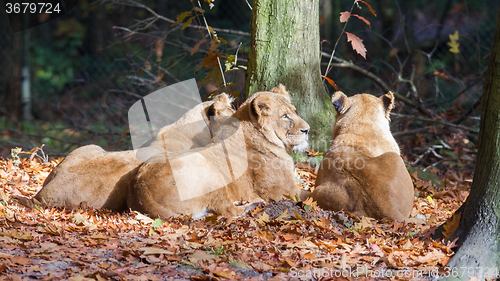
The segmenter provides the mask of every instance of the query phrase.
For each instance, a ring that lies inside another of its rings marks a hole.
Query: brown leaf
[[[174,253],[170,251],[165,250],[160,248],[152,247],[142,247],[137,250],[142,251],[143,251],[143,255],[160,254],[174,255]]]
[[[195,264],[196,263],[199,261],[209,261],[207,262],[212,263],[218,258],[215,256],[207,253],[207,252],[199,250],[195,250],[191,256],[189,258],[190,261]]]
[[[21,265],[25,265],[30,263],[31,261],[30,259],[22,256],[17,256],[15,257],[10,259],[11,261],[11,262]]]
[[[371,26],[370,22],[363,17],[356,14],[352,14],[352,16],[354,16],[363,21],[368,25],[371,30]]]
[[[163,53],[164,45],[164,44],[163,40],[157,40],[155,43],[156,51],[156,53],[155,51],[157,57],[156,61],[158,62],[161,61]]]
[[[204,40],[199,41],[193,48],[190,53],[192,55],[200,48],[201,44],[203,44],[206,40],[207,39],[202,39]]]
[[[453,234],[457,229],[459,226],[461,217],[461,213],[455,213],[454,215],[447,220],[443,227],[444,227],[445,231],[444,229],[443,233],[442,233],[446,241],[447,240],[453,235]]]
[[[213,273],[213,274],[224,278],[233,279],[242,278],[238,276],[237,276],[235,271],[232,270],[226,267],[216,266],[218,265],[212,264],[207,268]]]
[[[348,11],[344,11],[346,12],[341,12],[340,15],[340,22],[342,22],[340,23],[347,22],[350,17],[351,13]]]
[[[372,6],[367,3],[367,2],[360,0],[356,0],[356,2],[360,2],[366,5],[367,5],[367,8],[368,6],[370,12],[375,16],[377,16],[375,10],[371,7]]]
[[[347,41],[350,42],[354,50],[364,58],[366,59],[366,49],[363,43],[361,42],[364,41],[352,33],[346,32],[345,32],[347,36]]]
[[[262,225],[264,225],[270,221],[269,215],[268,214],[264,212],[260,217],[255,220]]]

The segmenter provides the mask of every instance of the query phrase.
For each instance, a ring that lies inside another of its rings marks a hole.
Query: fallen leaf
[[[215,261],[217,257],[213,255],[209,254],[204,251],[199,250],[195,250],[189,259],[191,262],[196,263],[199,261],[207,261],[211,263]]]
[[[443,227],[444,227],[445,230],[442,233],[445,239],[448,240],[455,232],[459,226],[461,218],[461,213],[456,213],[453,215],[447,220]]]
[[[165,250],[160,248],[154,247],[142,247],[137,250],[143,251],[143,254],[146,255],[157,254],[161,254],[174,255],[174,253],[170,251]]]
[[[79,213],[75,213],[77,214],[74,214],[71,220],[72,220],[72,222],[78,225],[80,224],[83,225],[85,224],[87,220]]]
[[[269,215],[268,214],[264,212],[260,217],[255,220],[262,225],[264,225],[270,221]]]
[[[370,220],[372,220],[371,219],[367,217],[364,217],[360,220],[361,221],[354,224],[354,229],[357,230],[363,230],[365,228],[373,227],[373,225]]]

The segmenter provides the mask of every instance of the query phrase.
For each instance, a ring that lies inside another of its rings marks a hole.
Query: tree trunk
[[[22,98],[21,94],[22,72],[23,36],[23,32],[11,33],[7,31],[4,37],[6,41],[5,48],[0,56],[2,62],[3,80],[3,93],[0,100],[2,106],[1,111],[6,114],[6,118],[8,122],[18,125],[18,123],[22,118]],[[19,30],[22,25],[22,17],[14,17],[11,23],[12,27],[12,30]]]
[[[460,224],[449,240],[458,239],[459,249],[447,265],[452,269],[449,279],[469,280],[472,276],[476,276],[480,280],[496,277],[500,266],[500,251],[498,242],[500,237],[500,114],[500,9],[489,63],[486,74],[486,78],[483,90],[479,148],[473,182],[470,194],[463,206],[453,216],[460,216]]]
[[[288,89],[292,97],[292,101],[301,117],[308,122],[311,128],[311,148],[324,151],[329,148],[334,116],[331,109],[329,98],[322,83],[320,65],[319,14],[319,0],[297,0],[293,1],[279,0],[254,0],[252,7],[251,32],[251,42],[246,83],[246,92],[248,96],[256,92],[269,90],[281,83]]]

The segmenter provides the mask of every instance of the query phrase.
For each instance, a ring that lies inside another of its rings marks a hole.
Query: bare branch
[[[331,64],[332,66],[337,67],[349,68],[362,74],[371,79],[382,88],[384,92],[389,92],[389,91],[393,92],[396,97],[397,98],[405,103],[418,109],[422,113],[426,115],[430,115],[425,108],[395,91],[388,85],[379,77],[373,73],[353,63],[334,56],[332,57],[329,53],[322,52],[322,57],[331,58],[338,63]],[[326,63],[322,63],[322,65],[326,65]]]
[[[133,7],[141,8],[146,10],[152,14],[155,17],[166,22],[177,25],[182,26],[182,23],[178,23],[174,20],[160,15],[146,5],[129,0],[104,0],[100,2],[102,3],[109,2],[122,5]],[[250,37],[252,35],[247,32],[229,29],[215,28],[211,29],[215,31],[221,33],[232,34]],[[201,29],[205,30],[206,28],[205,26],[190,24],[186,27],[197,29]]]
[[[391,115],[392,116],[409,119],[422,121],[427,122],[435,123],[443,125],[454,128],[468,131],[472,133],[478,134],[479,130],[472,129],[472,128],[460,125],[454,124],[449,122],[432,119],[418,116],[409,115],[394,113],[390,113]]]

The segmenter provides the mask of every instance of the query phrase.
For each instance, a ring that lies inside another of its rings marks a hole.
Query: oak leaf
[[[255,220],[259,223],[259,224],[264,225],[270,221],[270,218],[268,214],[264,212],[260,217]]]
[[[443,227],[444,227],[445,231],[444,229],[443,233],[442,233],[445,238],[445,240],[448,240],[453,234],[457,229],[459,226],[461,217],[461,213],[455,213],[454,215],[447,220]]]
[[[361,42],[364,41],[352,33],[346,32],[345,32],[347,36],[347,41],[352,43],[351,44],[353,49],[364,58],[366,59],[366,49],[363,43]]]

